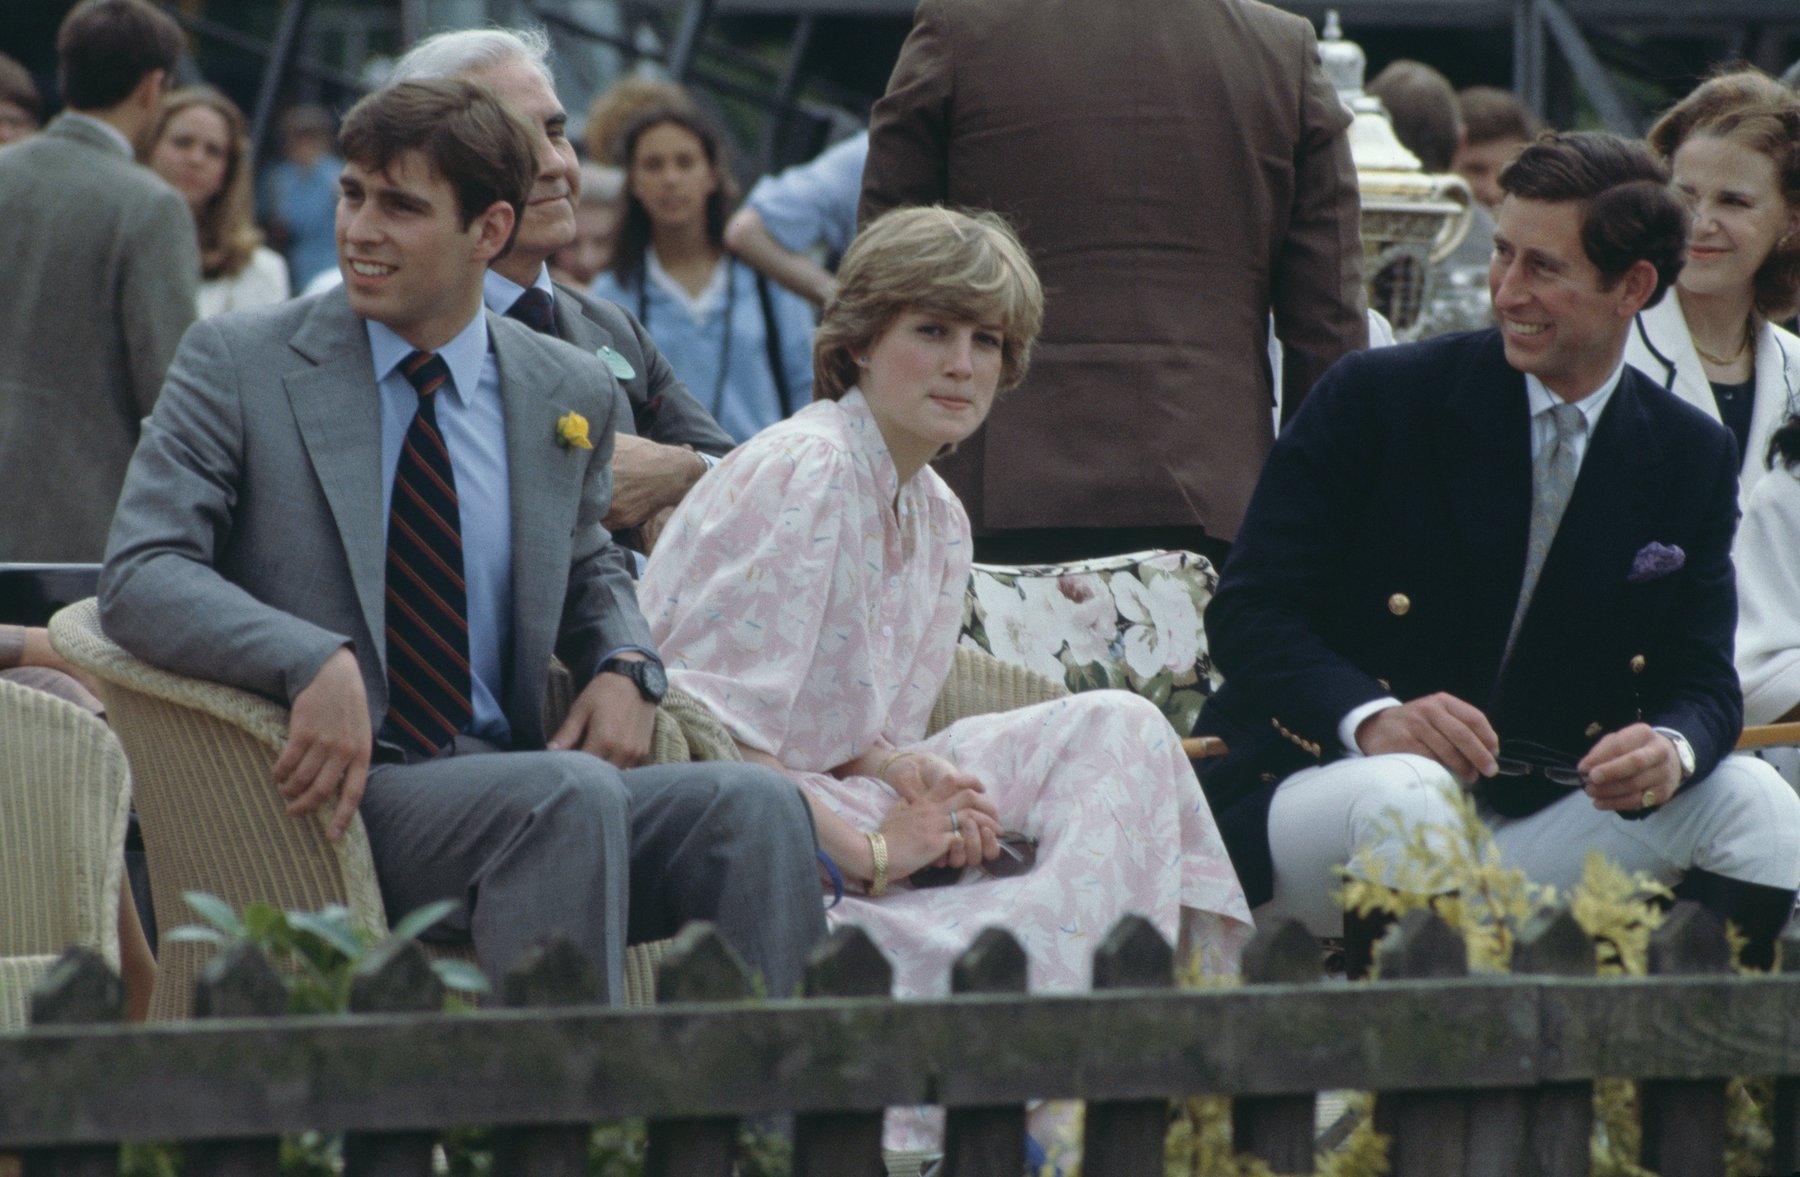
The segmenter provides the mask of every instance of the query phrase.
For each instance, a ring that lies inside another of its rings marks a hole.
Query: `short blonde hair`
[[[814,341],[814,398],[839,400],[859,378],[855,357],[869,347],[907,310],[922,310],[972,322],[1000,324],[1004,335],[999,391],[1007,391],[1022,382],[1043,317],[1043,290],[1025,249],[1006,221],[994,212],[965,212],[935,206],[892,209],[864,228],[845,254],[837,276],[837,288],[825,307]]]

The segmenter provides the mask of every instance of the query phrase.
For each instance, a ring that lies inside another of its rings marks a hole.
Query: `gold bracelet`
[[[868,839],[873,859],[873,876],[865,894],[871,897],[880,897],[886,892],[888,884],[888,854],[884,835],[879,832],[871,832],[866,835]]]
[[[900,759],[911,756],[917,756],[916,752],[908,750],[893,752],[882,763],[876,774],[876,778],[887,784],[886,775],[891,766]]]

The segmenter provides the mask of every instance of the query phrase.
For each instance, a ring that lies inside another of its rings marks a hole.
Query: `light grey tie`
[[[1509,658],[1561,519],[1567,506],[1577,475],[1575,442],[1585,424],[1581,410],[1570,404],[1560,403],[1549,410],[1555,433],[1545,445],[1533,465],[1533,495],[1525,566],[1521,589],[1504,656]]]

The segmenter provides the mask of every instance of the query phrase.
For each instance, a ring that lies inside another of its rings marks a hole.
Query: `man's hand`
[[[674,507],[667,507],[656,512],[636,529],[636,538],[639,549],[646,555],[651,553],[673,513]]]
[[[288,816],[308,815],[330,800],[334,792],[339,796],[327,833],[332,842],[341,839],[363,796],[372,750],[370,719],[361,673],[352,650],[343,646],[329,657],[312,680],[295,698],[290,717],[288,741],[273,768],[274,784],[287,801]]]
[[[1672,741],[1643,723],[1636,723],[1603,737],[1576,766],[1586,774],[1586,790],[1598,810],[1630,811],[1666,803],[1681,783],[1680,759]]]
[[[616,436],[613,463],[613,498],[603,524],[610,530],[620,530],[638,526],[662,509],[675,506],[707,469],[705,461],[695,452],[680,446],[665,445],[630,434],[620,433]]]
[[[554,750],[580,749],[607,761],[622,769],[635,767],[647,761],[653,737],[657,706],[645,700],[634,682],[620,673],[606,672],[596,674],[572,704],[567,717],[547,745]],[[624,660],[643,661],[642,655],[628,652],[616,656]]]
[[[1358,747],[1366,755],[1406,752],[1423,755],[1439,763],[1470,784],[1478,777],[1492,777],[1497,770],[1498,737],[1480,709],[1448,693],[1440,692],[1376,712],[1362,721],[1355,734]]]

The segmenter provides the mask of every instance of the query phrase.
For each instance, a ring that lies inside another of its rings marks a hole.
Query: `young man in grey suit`
[[[556,95],[548,61],[549,40],[537,30],[478,29],[440,33],[418,44],[397,62],[391,82],[456,76],[485,85],[514,113],[534,129],[537,178],[513,248],[492,263],[483,295],[487,306],[599,356],[618,379],[629,401],[629,413],[622,416],[614,459],[614,498],[607,524],[616,529],[641,529],[634,538],[647,550],[668,514],[710,465],[734,443],[680,381],[641,324],[623,308],[549,279],[548,257],[573,240],[580,181],[579,161],[567,134],[567,115]]]
[[[179,26],[145,0],[89,0],[72,9],[58,31],[59,84],[68,109],[43,132],[0,154],[0,258],[5,258],[8,298],[0,323],[0,504],[0,561],[98,561],[142,418],[150,411],[182,333],[193,320],[200,265],[192,220],[182,199],[157,176],[134,163],[132,145],[154,110],[183,49]]]
[[[712,919],[776,994],[794,989],[804,953],[823,928],[810,816],[797,790],[777,775],[745,764],[642,767],[665,679],[606,528],[613,433],[623,399],[602,361],[482,309],[483,274],[510,243],[536,173],[530,133],[483,88],[455,80],[392,86],[362,101],[345,120],[337,241],[346,287],[279,307],[204,321],[187,333],[128,475],[101,582],[102,624],[119,643],[155,664],[291,702],[291,732],[273,781],[297,817],[328,808],[334,838],[361,806],[388,911],[396,916],[442,897],[461,901],[447,931],[470,936],[492,976],[543,935],[566,934],[591,957],[613,999],[621,997],[623,945],[670,934],[689,918]],[[562,727],[546,732],[543,693],[553,652],[571,669],[580,691]]]

